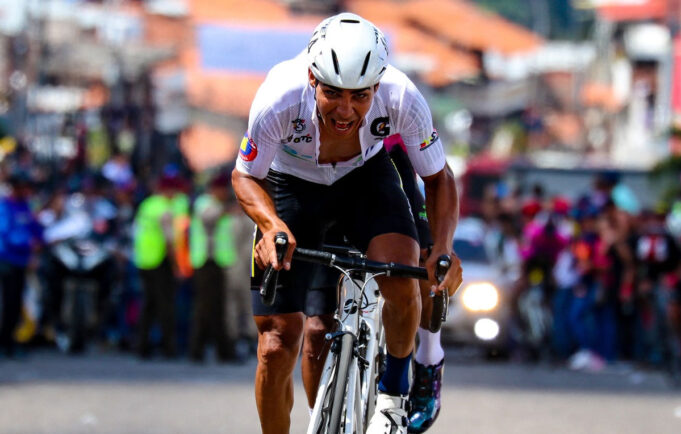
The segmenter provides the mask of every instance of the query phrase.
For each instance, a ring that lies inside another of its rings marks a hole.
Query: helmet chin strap
[[[326,125],[326,123],[324,119],[318,109],[317,104],[315,104],[315,109],[317,117],[322,123],[322,124]],[[314,83],[314,87],[315,91],[313,94],[316,103],[317,100],[316,97],[316,90],[320,82],[319,80],[315,78]]]

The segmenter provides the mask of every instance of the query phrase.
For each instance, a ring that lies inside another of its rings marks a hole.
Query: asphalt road
[[[194,365],[184,360],[170,362],[158,361],[142,362],[129,355],[99,353],[81,357],[70,357],[52,352],[41,352],[20,361],[0,360],[0,433],[259,433],[258,422],[252,390],[254,362],[243,365],[217,364]],[[458,350],[448,350],[443,393],[443,413],[429,433],[511,433],[534,434],[586,433],[651,434],[681,433],[681,391],[671,389],[663,376],[655,372],[638,371],[624,365],[617,365],[597,374],[571,372],[561,367],[524,365],[506,362],[488,363]],[[299,375],[295,391],[297,399],[292,416],[293,424],[292,433],[303,433],[308,417]]]

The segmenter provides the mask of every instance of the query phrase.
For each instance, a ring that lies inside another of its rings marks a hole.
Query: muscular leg
[[[421,317],[421,300],[415,279],[381,277],[377,279],[385,303],[383,309],[383,319],[388,353],[397,358],[407,357],[412,351],[417,328]],[[371,240],[367,253],[368,259],[387,262],[394,262],[414,266],[418,265],[418,243],[413,239],[405,235],[394,233],[378,235]]]
[[[326,345],[325,334],[332,330],[334,322],[332,314],[308,317],[305,321],[301,368],[303,381],[308,401],[308,405],[311,409],[314,406],[316,395],[325,361],[330,345]]]
[[[381,293],[385,300],[382,315],[386,339],[387,353],[385,370],[379,383],[375,410],[366,432],[374,434],[390,432],[407,433],[408,418],[406,396],[409,392],[408,372],[416,333],[421,315],[421,300],[415,279],[393,278],[382,277],[378,282]],[[389,233],[374,237],[369,244],[367,255],[370,259],[386,262],[394,262],[413,266],[418,264],[418,246],[416,241],[408,236],[396,233]]]
[[[302,313],[289,313],[264,316],[255,316],[255,320],[258,331],[259,339],[257,355],[258,363],[256,370],[255,385],[256,402],[258,410],[263,434],[271,434],[288,433],[290,425],[290,414],[293,404],[293,382],[292,375],[300,348],[302,335],[304,318]]]

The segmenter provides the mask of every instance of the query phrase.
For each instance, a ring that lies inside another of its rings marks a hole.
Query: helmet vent
[[[344,19],[339,22],[344,23],[349,23],[357,24],[361,23],[357,20],[351,19]]]
[[[360,73],[360,77],[364,76],[366,72],[370,58],[371,53],[369,52],[368,51],[364,61],[362,69]]]
[[[338,75],[340,75],[339,66],[337,56],[335,50],[331,50],[332,57],[335,73]]]

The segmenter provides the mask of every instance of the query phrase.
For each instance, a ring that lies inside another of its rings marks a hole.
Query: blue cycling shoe
[[[439,364],[426,366],[414,361],[414,381],[409,398],[410,407],[408,433],[422,433],[428,430],[432,426],[439,414],[441,403],[440,399],[442,374],[444,365],[444,358]]]

